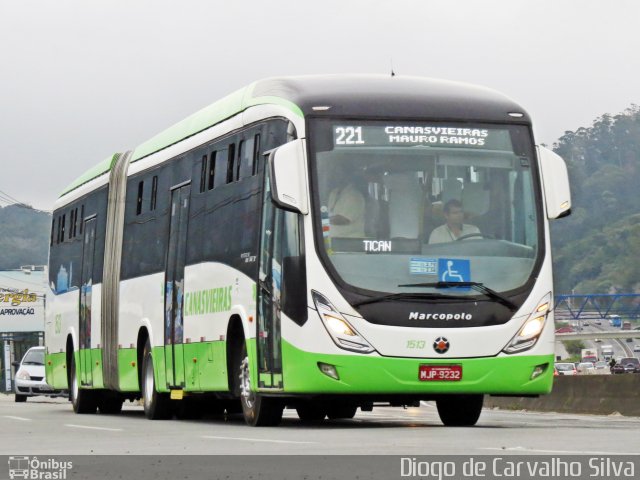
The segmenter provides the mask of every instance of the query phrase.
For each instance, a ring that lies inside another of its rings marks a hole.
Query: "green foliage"
[[[572,356],[581,356],[581,350],[585,348],[584,343],[580,340],[568,340],[562,342],[568,354]]]
[[[637,267],[640,251],[640,106],[634,104],[624,112],[615,116],[605,114],[595,120],[590,128],[581,128],[574,132],[567,131],[554,146],[554,151],[563,157],[567,163],[571,182],[573,213],[570,217],[552,223],[552,241],[554,249],[554,266],[555,288],[558,293],[640,293],[640,271]]]
[[[24,265],[43,265],[48,263],[48,251],[51,219],[51,215],[21,206],[15,206],[0,207],[0,270],[14,269]]]

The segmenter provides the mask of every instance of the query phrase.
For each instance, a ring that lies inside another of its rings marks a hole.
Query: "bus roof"
[[[283,106],[296,115],[302,117],[319,113],[313,107],[331,107],[324,110],[324,115],[404,119],[435,118],[443,120],[530,123],[529,116],[520,106],[507,97],[490,89],[468,84],[427,78],[374,75],[324,75],[271,78],[255,82],[215,102],[165,130],[135,148],[131,162],[137,161],[196,134],[239,113],[252,106],[270,104]],[[63,191],[61,196],[110,171],[114,159],[120,154],[114,154],[80,176]],[[509,113],[521,114],[514,118]]]

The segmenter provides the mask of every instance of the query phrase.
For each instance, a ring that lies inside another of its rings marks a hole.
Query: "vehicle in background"
[[[573,363],[557,363],[556,362],[555,367],[559,375],[575,375],[578,373],[576,367]]]
[[[595,370],[594,374],[606,375],[610,374],[610,367],[608,362],[604,361],[597,361],[594,366]]]
[[[598,361],[599,360],[598,356],[597,349],[582,349],[581,352],[581,362],[589,362],[594,363]]]
[[[621,329],[624,330],[631,330],[631,322],[627,321],[624,321],[622,324]]]
[[[575,331],[573,327],[569,326],[565,326],[557,329],[555,331],[556,334],[565,333],[574,333]]]
[[[615,374],[630,373],[640,373],[640,359],[633,357],[622,357],[611,369],[611,373]]]
[[[615,327],[621,327],[621,319],[619,315],[610,315],[609,318],[610,318],[609,321],[610,326]]]
[[[25,354],[20,362],[12,362],[17,369],[15,380],[15,402],[25,402],[28,397],[41,395],[52,396],[62,396],[66,393],[61,390],[55,390],[45,381],[45,370],[44,361],[45,347],[31,347]]]
[[[613,346],[609,344],[605,345],[601,345],[600,349],[602,357],[605,361],[610,361],[613,356],[614,351],[613,350]]]
[[[640,352],[640,344],[635,344],[633,349],[634,353],[636,352]]]
[[[601,320],[597,319],[599,320],[595,320],[594,323],[594,325],[596,325],[600,326],[601,324]]]
[[[577,370],[579,374],[586,375],[586,374],[590,375],[595,373],[595,369],[594,364],[595,363],[588,361],[579,363]]]
[[[601,343],[602,341],[601,339],[597,338],[595,338],[594,341],[596,343]]]

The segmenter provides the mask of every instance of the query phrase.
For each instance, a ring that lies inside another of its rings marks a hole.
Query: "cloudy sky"
[[[269,76],[327,73],[388,73],[392,66],[398,75],[427,76],[475,83],[499,90],[522,104],[534,118],[537,141],[552,144],[566,131],[589,125],[601,113],[619,113],[633,103],[640,104],[640,3],[635,0],[317,0],[166,1],[162,0],[0,0],[0,191],[47,211],[63,187],[91,166],[116,151],[130,149],[179,120],[252,81]]]

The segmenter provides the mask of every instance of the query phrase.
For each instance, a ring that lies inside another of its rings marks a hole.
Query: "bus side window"
[[[256,175],[259,171],[260,147],[261,147],[260,142],[261,137],[259,133],[254,136],[253,152],[252,175]]]
[[[255,157],[254,148],[254,138],[247,138],[249,139],[241,141],[238,156],[239,161],[238,170],[238,178],[241,179],[254,175],[254,161]]]
[[[216,150],[210,154],[208,172],[207,189],[210,190],[214,188],[215,184],[216,160],[218,156]],[[203,159],[204,168],[206,169],[206,155]]]
[[[228,171],[227,173],[228,163],[228,150],[226,149],[215,151],[212,157],[211,162],[214,166],[211,172],[210,181],[213,180],[213,188],[215,188],[226,183],[227,183],[227,179]]]
[[[208,173],[208,168],[207,170],[208,164],[208,159],[207,155],[203,155],[201,159],[200,185],[199,193],[203,193],[206,189],[207,185]]]
[[[228,149],[228,156],[227,167],[226,184],[231,183],[236,180],[237,180],[234,176],[235,170],[234,166],[235,162],[235,143],[230,143]]]

